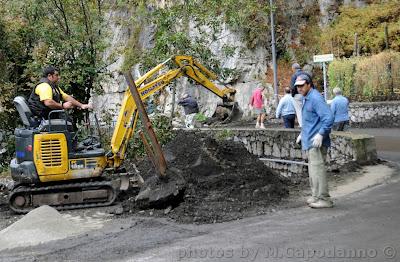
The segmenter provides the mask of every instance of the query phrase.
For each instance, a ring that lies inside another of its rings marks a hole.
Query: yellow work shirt
[[[40,83],[35,89],[35,94],[36,94],[40,97],[40,101],[43,101],[49,99],[53,99],[53,94],[52,87],[47,83]],[[67,97],[69,96],[59,88],[57,89],[59,90],[63,100],[66,100],[66,96]]]

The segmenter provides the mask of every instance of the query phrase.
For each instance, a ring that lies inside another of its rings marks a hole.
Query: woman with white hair
[[[349,102],[347,98],[342,95],[342,93],[341,88],[337,87],[332,90],[335,96],[335,97],[332,101],[330,107],[331,105],[331,109],[334,116],[334,123],[332,127],[332,130],[337,131],[347,131],[349,128],[349,116],[348,112],[349,106]]]

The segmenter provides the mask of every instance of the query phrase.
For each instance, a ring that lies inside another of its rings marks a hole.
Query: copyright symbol
[[[391,259],[395,257],[397,252],[396,253],[396,249],[394,247],[390,246],[386,246],[385,248],[384,246],[383,253],[386,258],[387,258]]]

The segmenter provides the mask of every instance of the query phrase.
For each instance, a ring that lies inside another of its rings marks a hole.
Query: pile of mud
[[[188,223],[212,223],[233,220],[266,212],[277,204],[288,195],[287,182],[277,174],[267,167],[255,156],[249,153],[241,143],[230,141],[219,141],[214,138],[192,132],[186,132],[182,131],[168,144],[163,149],[169,166],[179,169],[187,184],[180,203],[176,203],[168,214],[164,209],[151,211],[154,215],[167,216],[179,222]],[[140,208],[135,202],[133,195],[138,192],[130,191],[124,197],[123,206],[125,211],[137,212]],[[138,168],[145,179],[155,174],[148,159],[137,164]]]

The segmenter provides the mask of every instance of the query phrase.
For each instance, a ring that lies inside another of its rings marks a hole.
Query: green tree
[[[101,56],[106,47],[106,36],[104,14],[108,7],[106,1],[96,0],[15,0],[11,1],[3,1],[3,23],[8,28],[7,33],[9,45],[5,41],[5,46],[13,46],[12,53],[8,55],[7,68],[8,81],[15,85],[14,92],[28,95],[31,88],[36,85],[43,67],[50,64],[59,67],[62,75],[61,86],[65,91],[81,101],[87,102],[92,92],[100,90],[100,81],[103,76],[105,65]],[[75,117],[79,120],[83,117],[77,113]]]
[[[93,92],[101,90],[100,83],[104,73],[105,64],[102,58],[103,52],[107,46],[105,40],[107,36],[105,14],[109,7],[109,2],[102,0],[0,0],[0,130],[12,131],[17,125],[15,109],[12,100],[17,95],[29,96],[32,88],[37,84],[44,66],[49,65],[57,66],[62,73],[61,86],[66,92],[83,102],[87,102]],[[83,118],[82,112],[77,110],[73,114],[77,122]],[[1,159],[4,163],[9,161]]]
[[[396,51],[400,51],[400,46],[399,35],[400,31],[399,27],[400,7],[398,0],[389,0],[385,1],[374,1],[375,3],[362,8],[348,7],[342,7],[340,14],[336,20],[327,28],[323,32],[321,36],[321,44],[324,52],[333,52],[338,56],[350,57],[354,51],[354,34],[358,33],[358,40],[360,48],[360,53],[368,55],[372,54],[376,54],[385,49],[385,25],[388,25],[389,43],[389,48]]]

